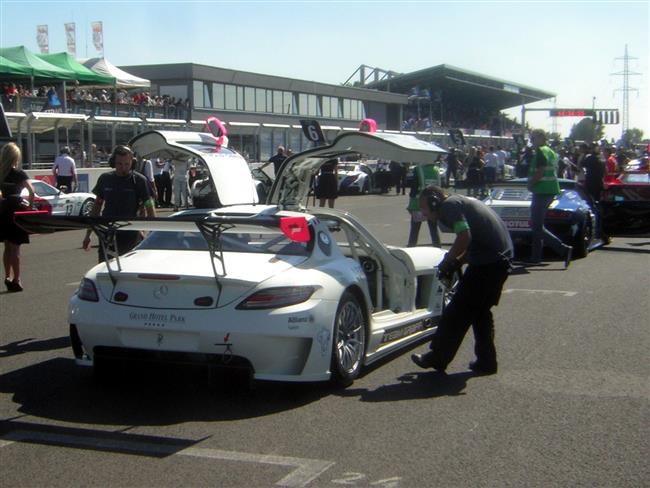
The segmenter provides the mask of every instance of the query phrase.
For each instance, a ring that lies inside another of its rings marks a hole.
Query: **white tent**
[[[125,72],[112,64],[105,58],[92,58],[85,60],[80,60],[84,66],[100,74],[116,78],[116,86],[119,88],[127,88],[150,87],[150,81]]]

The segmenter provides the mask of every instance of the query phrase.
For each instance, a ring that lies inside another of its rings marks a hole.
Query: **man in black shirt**
[[[97,196],[93,209],[92,216],[122,217],[127,219],[138,216],[139,209],[143,207],[147,217],[156,217],[154,200],[151,196],[146,178],[140,174],[132,170],[133,160],[133,153],[128,146],[116,146],[111,157],[115,170],[111,172],[100,175],[96,185],[92,192]],[[118,231],[116,235],[118,255],[122,255],[134,248],[140,240],[140,233],[136,231]],[[89,228],[82,244],[83,250],[88,250],[90,246],[90,237],[91,231]],[[104,250],[100,244],[99,251],[99,263],[104,260]]]
[[[288,158],[285,154],[285,148],[282,146],[278,146],[276,155],[272,156],[269,160],[273,165],[274,169],[274,178],[277,178],[280,168],[284,162]]]
[[[444,310],[440,322],[431,342],[430,351],[424,354],[414,354],[411,359],[421,368],[434,368],[442,373],[453,359],[469,327],[473,327],[476,360],[469,364],[470,369],[479,374],[495,374],[497,370],[497,357],[494,342],[494,324],[491,308],[498,304],[503,286],[508,276],[513,250],[511,238],[503,221],[481,201],[456,194],[449,196],[438,186],[429,186],[420,193],[420,209],[427,218],[435,222],[439,220],[457,234],[454,243],[439,266],[439,276],[441,280],[450,280],[465,261],[468,265],[461,278],[454,296]]]
[[[591,149],[586,143],[581,143],[581,150],[585,156],[581,164],[585,171],[585,187],[588,193],[596,203],[600,200],[600,195],[603,189],[603,184],[606,172],[605,164],[598,156],[598,149],[592,145]]]

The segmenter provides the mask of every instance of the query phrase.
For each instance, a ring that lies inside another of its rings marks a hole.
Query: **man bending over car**
[[[433,222],[439,221],[453,230],[456,236],[452,246],[439,266],[439,276],[442,281],[451,281],[464,262],[468,264],[451,301],[444,310],[438,327],[431,341],[430,351],[424,354],[413,354],[412,359],[418,366],[444,372],[448,365],[453,359],[469,327],[473,328],[476,360],[470,363],[469,368],[477,374],[495,374],[498,368],[496,351],[494,343],[494,324],[491,308],[498,304],[503,286],[507,278],[513,253],[512,241],[505,225],[498,215],[482,202],[456,194],[448,195],[438,186],[428,186],[421,192],[419,203],[422,213]]]

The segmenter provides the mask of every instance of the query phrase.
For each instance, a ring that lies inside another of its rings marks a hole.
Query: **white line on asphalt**
[[[506,289],[502,292],[506,294],[514,292],[520,292],[528,294],[560,294],[567,297],[573,297],[579,293],[576,291],[549,290],[531,289]]]
[[[252,454],[205,448],[188,448],[178,452],[177,454],[205,458],[266,464],[280,465],[284,466],[295,467],[296,469],[276,483],[277,486],[295,487],[305,486],[332,466],[334,462],[321,460],[269,455]]]
[[[77,282],[66,283],[65,287],[66,286],[77,286],[79,285],[79,281],[75,281]]]
[[[294,470],[274,484],[285,487],[303,487],[315,479],[336,463],[329,461],[291,457],[245,453],[205,448],[198,448],[192,447],[179,450],[178,446],[170,444],[160,444],[114,439],[48,433],[44,432],[15,430],[7,433],[0,440],[0,449],[15,442],[40,442],[48,444],[62,445],[128,452],[189,456],[201,458],[254,463],[278,465],[294,468]]]

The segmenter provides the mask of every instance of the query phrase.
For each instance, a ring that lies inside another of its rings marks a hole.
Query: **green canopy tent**
[[[72,56],[66,52],[47,54],[37,54],[37,57],[53,65],[71,72],[75,73],[75,79],[80,83],[86,85],[114,85],[115,81],[114,77],[107,76],[97,73],[81,64]]]
[[[30,78],[33,73],[33,69],[29,67],[22,65],[4,57],[5,56],[0,56],[0,75],[4,78]]]
[[[61,68],[43,60],[23,46],[0,48],[0,56],[33,70],[32,74],[32,78],[47,78],[56,81],[75,80],[76,76],[74,72],[70,70]]]
[[[24,46],[0,48],[0,55],[16,63],[32,69],[31,84],[31,89],[34,90],[34,79],[44,80],[53,84],[59,82],[63,85],[58,95],[65,95],[65,80],[76,80],[77,76],[75,72],[49,63],[30,51]],[[66,102],[66,97],[62,96],[60,101],[57,100],[57,104],[61,104],[63,111],[67,111]]]

